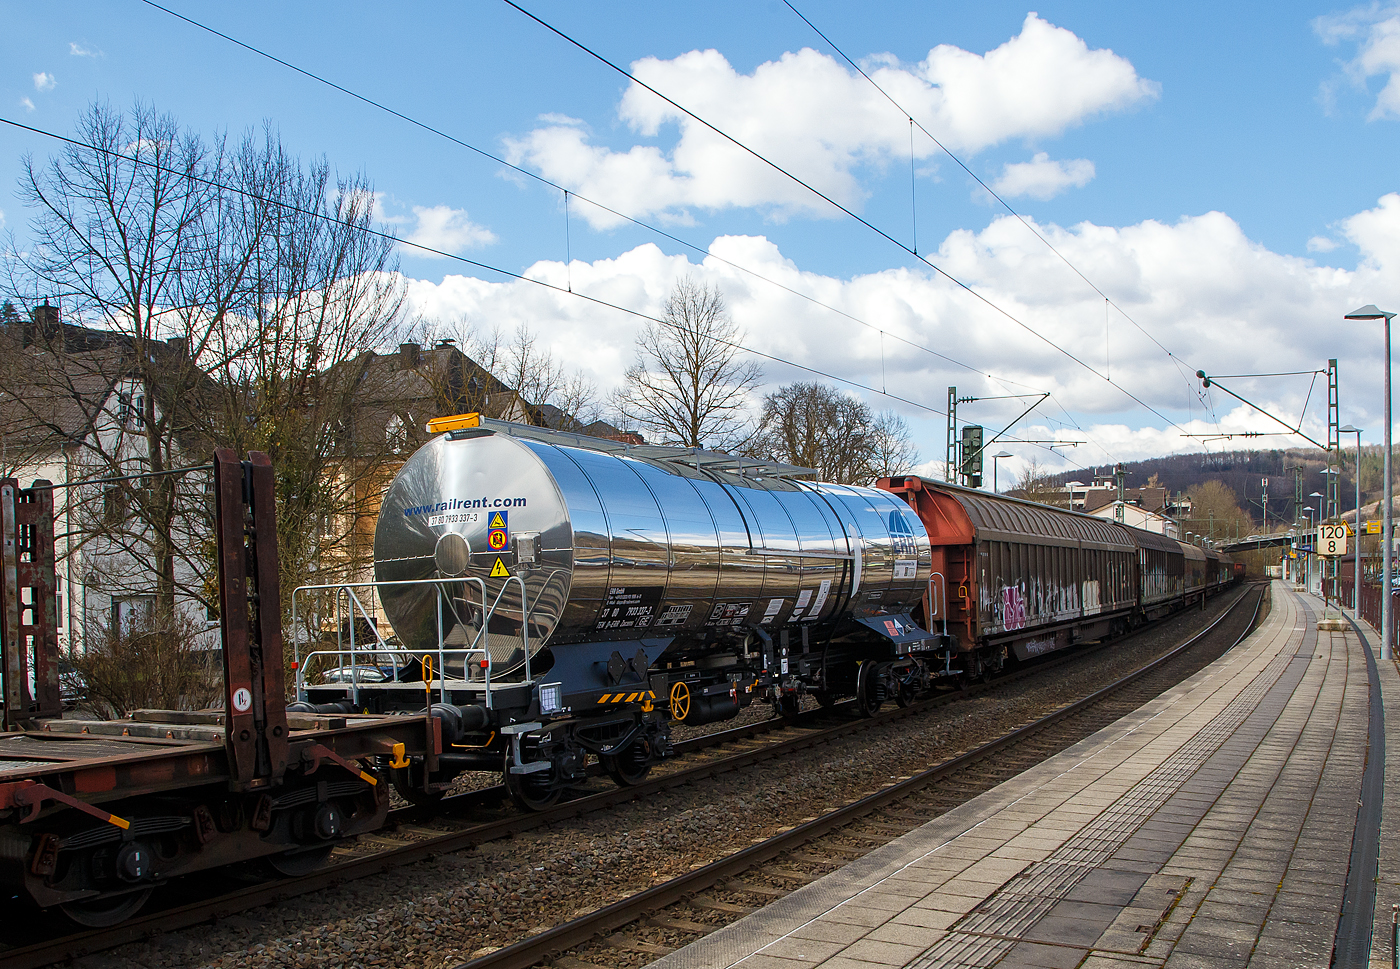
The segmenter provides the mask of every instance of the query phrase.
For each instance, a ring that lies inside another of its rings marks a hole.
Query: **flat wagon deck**
[[[290,713],[285,702],[279,609],[259,613],[257,602],[279,602],[275,544],[258,536],[275,536],[271,466],[262,454],[241,462],[229,451],[216,454],[216,508],[225,690],[223,710],[185,711],[146,710],[112,721],[64,719],[58,687],[53,588],[54,573],[52,497],[45,481],[23,490],[11,479],[0,481],[0,522],[3,526],[0,641],[4,655],[3,731],[0,735],[0,882],[45,908],[57,906],[81,925],[110,925],[134,915],[157,885],[193,872],[258,858],[288,875],[320,865],[339,842],[381,827],[390,805],[385,781],[414,760],[431,764],[441,750],[440,726],[433,716]]]

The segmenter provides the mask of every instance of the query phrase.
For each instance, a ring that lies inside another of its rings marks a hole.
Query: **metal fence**
[[[1360,587],[1359,608],[1359,615],[1379,631],[1381,627],[1382,591],[1380,586],[1364,582]],[[1392,627],[1391,643],[1400,643],[1400,614],[1400,593],[1392,592],[1390,616]],[[1344,579],[1338,582],[1339,596],[1343,604],[1349,606],[1352,601],[1352,581]]]

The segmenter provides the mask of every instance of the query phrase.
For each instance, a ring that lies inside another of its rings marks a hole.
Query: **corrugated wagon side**
[[[951,648],[971,676],[995,672],[1010,654],[1022,659],[1126,630],[1137,607],[1137,548],[1122,527],[1099,518],[1022,500],[913,477],[882,480],[878,486],[904,497],[919,515],[928,532],[933,552],[933,572],[926,607],[930,623],[946,622]]]

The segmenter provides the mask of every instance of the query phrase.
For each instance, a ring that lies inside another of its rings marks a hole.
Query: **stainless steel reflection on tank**
[[[375,535],[375,568],[378,581],[475,577],[486,581],[490,599],[500,592],[507,574],[523,578],[529,615],[522,615],[518,592],[507,590],[487,632],[496,670],[502,674],[522,665],[520,626],[528,622],[529,640],[539,648],[574,642],[666,637],[699,643],[792,625],[909,611],[919,602],[930,574],[928,533],[906,504],[886,491],[739,473],[685,457],[692,452],[594,442],[493,422],[491,427],[436,438],[410,457],[388,490]],[[438,600],[431,586],[381,587],[380,598],[397,634],[409,649],[435,649],[439,627]],[[478,635],[482,611],[471,586],[450,584],[441,624],[449,645],[464,645]]]

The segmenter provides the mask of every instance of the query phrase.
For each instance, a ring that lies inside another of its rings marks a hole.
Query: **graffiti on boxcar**
[[[1052,651],[1056,648],[1056,639],[1053,635],[1045,638],[1029,640],[1019,644],[1026,654],[1033,656]]]
[[[1002,627],[1009,630],[1023,628],[1026,623],[1026,613],[1025,598],[1019,587],[1012,586],[1002,588]]]
[[[1084,616],[1095,615],[1102,611],[1100,584],[1099,580],[1086,580],[1082,583],[1083,589],[1082,594],[1083,612]]]

